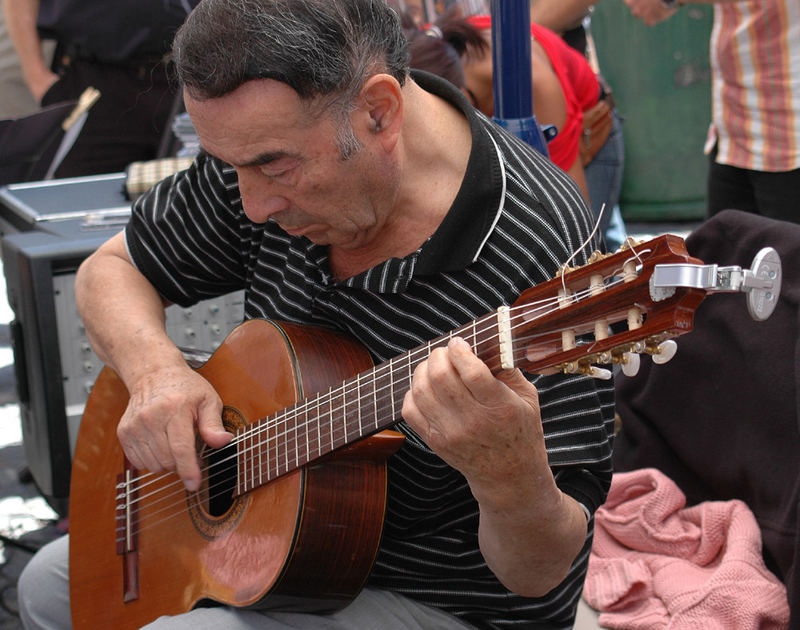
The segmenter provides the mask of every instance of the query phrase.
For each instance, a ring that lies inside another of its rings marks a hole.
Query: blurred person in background
[[[199,0],[58,0],[2,0],[7,30],[19,57],[23,77],[35,102],[42,106],[78,98],[90,86],[100,91],[100,99],[92,108],[78,138],[56,172],[56,178],[122,171],[131,162],[157,158],[164,133],[176,108],[177,89],[168,74],[168,54],[174,33]],[[42,51],[43,40],[55,41],[52,63],[48,62]]]
[[[552,125],[559,131],[547,146],[550,159],[574,179],[588,201],[589,193],[581,161],[582,119],[583,111],[596,103],[599,92],[597,79],[585,60],[548,29],[532,23],[532,80],[534,115],[541,126]],[[466,94],[474,106],[489,117],[494,115],[493,69],[491,47],[491,21],[489,15],[474,15],[464,19],[459,17],[459,12],[450,10],[422,33],[410,32],[411,67],[433,72],[450,80]]]
[[[725,209],[738,209],[785,221],[800,222],[800,204],[797,199],[800,188],[800,4],[795,0],[772,0],[760,2],[737,2],[733,0],[719,0],[714,3],[714,21],[710,39],[710,56],[712,75],[712,102],[711,123],[705,149],[710,158],[707,188],[707,215],[711,216]],[[700,0],[625,0],[633,16],[652,26],[675,15],[682,4],[709,4]]]
[[[616,249],[625,240],[626,232],[619,205],[624,167],[624,144],[622,120],[616,108],[612,89],[603,77],[591,32],[591,11],[598,0],[530,0],[530,20],[557,33],[572,47],[585,57],[599,78],[600,98],[594,106],[584,112],[583,133],[581,144],[581,156],[588,187],[591,207],[596,217],[602,213],[600,226],[610,249]]]

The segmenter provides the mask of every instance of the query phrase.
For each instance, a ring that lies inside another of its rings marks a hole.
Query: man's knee
[[[25,628],[70,628],[68,568],[68,537],[64,536],[46,545],[32,557],[21,573],[17,586],[20,615]]]

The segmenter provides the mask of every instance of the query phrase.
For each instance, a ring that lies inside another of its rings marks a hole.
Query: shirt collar
[[[412,70],[411,77],[423,89],[446,100],[462,112],[468,120],[472,136],[472,146],[464,178],[453,204],[441,224],[430,238],[415,252],[403,258],[392,258],[362,273],[347,279],[342,284],[349,287],[392,293],[404,291],[414,275],[430,275],[442,272],[453,272],[463,269],[476,260],[502,210],[505,193],[505,174],[498,147],[488,131],[489,121],[475,110],[462,93],[448,81],[427,72]],[[323,283],[331,283],[334,279],[327,273],[323,273]],[[324,251],[308,242],[317,257]]]
[[[419,250],[415,273],[422,275],[463,269],[477,258],[502,208],[504,197],[504,172],[498,149],[487,128],[490,123],[477,112],[458,89],[446,80],[422,71],[412,71],[412,77],[423,89],[448,101],[460,110],[468,120],[472,135],[472,146],[464,178],[459,191],[451,207],[440,226]]]

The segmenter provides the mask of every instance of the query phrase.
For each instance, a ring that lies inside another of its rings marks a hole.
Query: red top
[[[531,34],[545,51],[562,88],[566,105],[566,121],[564,127],[548,145],[550,160],[566,171],[577,159],[583,123],[583,112],[597,103],[599,95],[599,85],[596,75],[584,57],[554,32],[540,25],[531,23]],[[491,27],[491,17],[487,15],[477,15],[467,19],[477,28],[483,30]]]

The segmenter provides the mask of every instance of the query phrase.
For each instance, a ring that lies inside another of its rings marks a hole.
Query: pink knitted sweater
[[[785,586],[765,567],[762,557],[760,532],[751,510],[739,500],[706,502],[687,508],[684,495],[674,482],[656,469],[641,469],[630,472],[615,474],[607,501],[596,513],[595,535],[584,593],[587,603],[601,612],[598,622],[607,628],[652,630],[657,629],[748,630],[785,629],[790,619]]]

